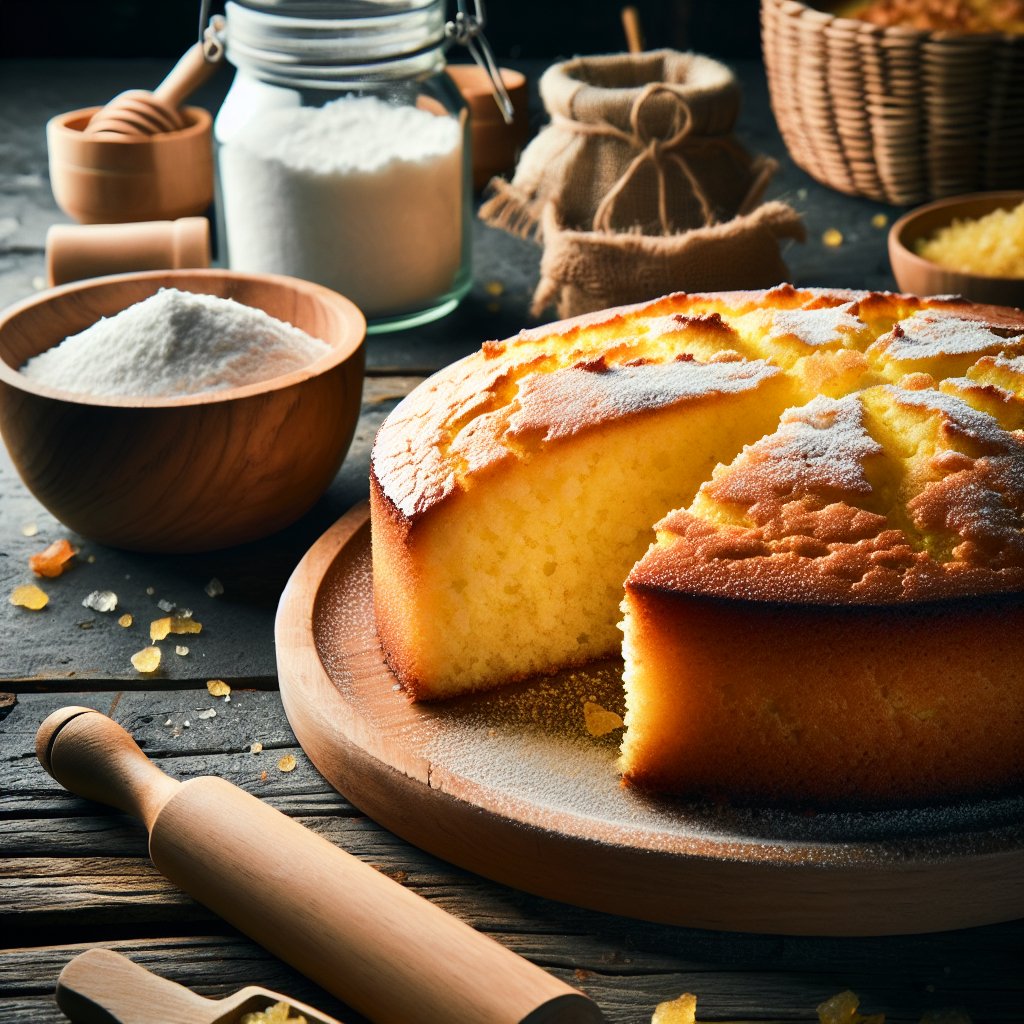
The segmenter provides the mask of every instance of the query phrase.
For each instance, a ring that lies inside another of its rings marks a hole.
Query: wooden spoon
[[[51,713],[36,733],[36,753],[44,767],[57,781],[80,796],[108,803],[141,819],[149,830],[151,859],[166,877],[321,986],[380,1024],[593,1024],[604,1018],[587,997],[249,794],[220,778],[202,777],[179,783],[158,769],[119,725],[93,709],[70,707]]]
[[[260,1011],[283,1001],[291,1007],[290,1016],[303,1015],[308,1024],[341,1024],[337,1020],[283,995],[261,987],[249,986],[223,999],[205,998],[180,985],[158,976],[127,958],[109,949],[93,948],[77,956],[66,965],[59,977],[56,992],[57,1003],[65,1014],[77,1024],[238,1024],[243,1014]]]
[[[207,60],[202,43],[197,42],[188,50],[154,91],[130,90],[117,96],[93,115],[84,132],[90,135],[102,134],[106,137],[142,135],[151,135],[185,128],[185,120],[179,109],[182,102],[214,73],[219,64]]]

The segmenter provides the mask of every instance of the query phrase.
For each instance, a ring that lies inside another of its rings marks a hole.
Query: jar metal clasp
[[[210,17],[211,0],[201,0],[199,20],[198,42],[202,45],[203,53],[207,63],[216,64],[221,62],[225,55],[225,49],[223,36],[225,21],[222,16]]]
[[[487,74],[490,80],[495,101],[506,124],[511,124],[513,120],[513,105],[502,80],[500,72],[492,50],[483,33],[485,18],[482,0],[473,0],[473,13],[468,12],[466,0],[457,0],[457,12],[454,19],[446,24],[446,35],[450,42],[466,47],[476,62]]]

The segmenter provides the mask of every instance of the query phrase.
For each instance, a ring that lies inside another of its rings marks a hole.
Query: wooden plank
[[[578,961],[570,963],[555,941],[524,943],[511,936],[507,944],[594,998],[612,1024],[647,1024],[656,1004],[690,990],[698,995],[700,1020],[814,1021],[816,1004],[848,986],[860,994],[864,1011],[886,1013],[889,1024],[915,1024],[926,1009],[963,1005],[969,1012],[979,993],[943,985],[928,991],[902,977],[897,965],[859,971],[825,966],[815,971],[784,973],[769,968],[740,972],[712,964],[705,968],[677,964],[670,969],[623,975],[614,963],[580,966]],[[158,939],[145,942],[103,942],[151,969],[207,995],[222,996],[257,977],[265,984],[349,1020],[342,1006],[245,939],[217,936]],[[13,999],[30,1000],[35,1008],[45,1011],[46,999],[63,964],[85,947],[81,945],[6,952],[0,956],[0,996],[8,1013]],[[974,1019],[997,1023],[1019,1021],[1019,1004],[998,995],[986,999],[986,1012]],[[60,1016],[14,1017],[4,1014],[5,1021],[57,1021]]]

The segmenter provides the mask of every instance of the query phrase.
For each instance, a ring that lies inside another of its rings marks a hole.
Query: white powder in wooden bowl
[[[27,378],[60,390],[97,397],[125,396],[146,397],[185,396],[269,380],[308,365],[329,352],[330,345],[258,309],[225,298],[163,288],[154,295],[65,339],[58,345],[28,360],[20,370]]]
[[[321,283],[349,297],[371,318],[406,312],[424,306],[453,287],[462,261],[462,131],[456,120],[411,107],[397,106],[372,96],[346,96],[322,106],[266,111],[221,141],[218,158],[230,264],[233,269],[286,274]]]

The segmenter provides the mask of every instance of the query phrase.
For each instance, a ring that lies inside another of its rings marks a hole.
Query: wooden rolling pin
[[[114,806],[141,819],[149,830],[151,859],[163,875],[272,952],[378,1024],[591,1024],[604,1018],[587,997],[225,780],[207,776],[180,783],[158,769],[119,725],[95,710],[71,706],[53,713],[39,726],[35,752],[48,772],[73,793]]]
[[[290,1016],[301,1014],[309,1024],[342,1024],[336,1020],[288,997],[261,987],[250,986],[222,999],[209,999],[157,975],[112,950],[95,947],[78,955],[65,966],[58,979],[56,997],[59,1007],[76,1024],[238,1024],[242,1016],[284,1002],[290,1007]]]
[[[195,43],[182,57],[154,91],[132,90],[121,93],[94,114],[84,130],[87,135],[103,133],[107,137],[149,135],[185,128],[185,121],[179,109],[183,101],[212,76],[218,65],[207,60],[202,43]]]

